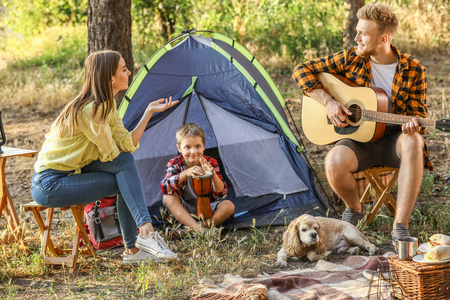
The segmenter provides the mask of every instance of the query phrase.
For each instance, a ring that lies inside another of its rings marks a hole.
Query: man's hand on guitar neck
[[[417,119],[413,117],[410,121],[402,125],[402,132],[405,134],[412,134],[416,132],[420,132],[421,131],[421,127]]]
[[[346,122],[347,116],[352,114],[350,110],[346,107],[337,101],[332,98],[325,90],[321,89],[315,89],[308,93],[308,97],[309,96],[317,101],[323,105],[326,109],[328,118],[334,126],[339,127],[345,127],[349,125]]]

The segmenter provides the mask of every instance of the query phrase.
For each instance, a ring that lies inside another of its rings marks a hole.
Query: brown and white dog
[[[346,253],[353,254],[359,251],[359,247],[366,249],[371,256],[377,252],[377,247],[368,241],[368,240],[356,227],[349,223],[341,220],[321,217],[315,217],[305,214],[290,222],[287,230],[283,235],[283,244],[282,249],[278,252],[278,256],[276,264],[283,266],[287,265],[287,257],[302,257],[306,255],[310,261],[316,261],[323,257],[326,252]]]

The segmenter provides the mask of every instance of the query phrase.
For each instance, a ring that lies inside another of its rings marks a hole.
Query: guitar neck
[[[372,121],[381,123],[385,123],[402,125],[406,123],[412,119],[412,116],[408,116],[389,113],[374,111],[362,109],[362,113],[361,118],[363,120]],[[436,121],[431,119],[423,118],[416,118],[421,127],[436,127]]]

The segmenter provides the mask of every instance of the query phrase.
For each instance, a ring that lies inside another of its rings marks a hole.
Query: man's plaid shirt
[[[163,194],[173,194],[175,191],[182,199],[184,196],[184,190],[186,186],[187,179],[178,186],[179,175],[183,170],[183,165],[185,165],[183,156],[180,155],[170,160],[167,164],[164,178],[160,184],[161,190]],[[222,191],[218,193],[213,190],[213,196],[216,201],[221,200],[225,198],[228,190],[227,186],[223,179],[219,169],[219,165],[215,159],[211,157],[203,155],[203,156],[214,168],[215,172],[218,176],[224,183],[224,187]]]
[[[293,76],[303,93],[307,93],[315,89],[320,89],[324,87],[316,78],[313,74],[324,72],[341,75],[360,86],[370,87],[372,78],[370,60],[368,56],[358,56],[356,53],[357,46],[346,50],[341,51],[324,58],[317,59],[300,64],[294,69]],[[423,118],[427,118],[426,95],[426,88],[427,88],[425,67],[416,59],[410,55],[400,51],[391,43],[391,47],[398,55],[398,65],[394,77],[392,89],[392,110],[394,114],[407,115]],[[424,164],[427,169],[434,170],[428,156],[428,152],[425,145],[424,152]]]

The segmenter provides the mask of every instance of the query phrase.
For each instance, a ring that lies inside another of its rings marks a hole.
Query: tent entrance
[[[162,195],[159,186],[164,174],[165,165],[169,160],[177,155],[175,132],[184,123],[197,123],[205,132],[205,154],[218,160],[221,172],[229,188],[227,199],[231,199],[235,203],[237,216],[259,208],[278,200],[288,194],[298,193],[308,189],[294,171],[279,144],[279,133],[270,132],[249,121],[234,114],[215,104],[213,99],[209,99],[197,93],[193,90],[173,112],[149,130],[145,131],[141,143],[148,143],[148,147],[144,144],[140,146],[147,152],[140,153],[141,149],[135,152],[135,158],[144,183],[147,206],[161,206]],[[156,176],[155,172],[162,175]],[[167,149],[173,149],[168,153]]]
[[[308,189],[295,173],[280,146],[278,133],[272,133],[237,116],[221,107],[194,91],[189,101],[190,105],[186,109],[186,122],[197,123],[205,130],[206,149],[217,147],[222,162],[221,166],[221,172],[226,174],[232,184],[235,194],[231,197],[259,197],[269,194],[292,194]],[[203,116],[205,117],[203,125],[198,123]],[[209,140],[213,141],[208,148]]]

